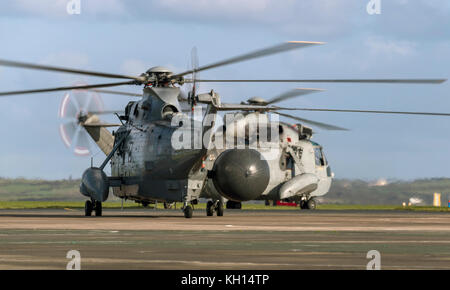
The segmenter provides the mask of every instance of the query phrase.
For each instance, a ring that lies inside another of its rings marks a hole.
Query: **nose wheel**
[[[193,214],[193,209],[192,205],[186,205],[183,210],[184,212],[185,219],[186,218],[192,218]]]

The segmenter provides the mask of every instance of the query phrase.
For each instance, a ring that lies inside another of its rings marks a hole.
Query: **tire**
[[[213,203],[212,201],[208,201],[207,203],[206,210],[207,216],[213,216],[214,212]]]
[[[187,205],[184,209],[184,214],[185,218],[192,218],[193,214],[193,209],[191,205]]]
[[[95,216],[102,216],[102,203],[100,201],[96,201],[95,204]]]
[[[300,209],[306,209],[306,203],[308,203],[304,200],[301,200],[299,204]]]
[[[217,216],[223,216],[224,212],[223,202],[222,204],[222,202],[218,202],[216,209]]]
[[[85,216],[90,216],[92,215],[93,207],[92,202],[89,200],[88,199],[85,203]]]
[[[317,207],[316,201],[312,198],[310,198],[306,204],[306,208],[310,210],[312,210],[316,209],[316,205]]]

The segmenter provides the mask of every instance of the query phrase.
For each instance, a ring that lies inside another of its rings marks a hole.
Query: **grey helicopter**
[[[82,127],[106,156],[99,166],[92,165],[82,173],[80,192],[89,199],[85,202],[85,216],[102,215],[102,203],[108,199],[110,188],[115,196],[145,204],[156,200],[169,203],[181,202],[185,218],[193,217],[193,207],[201,197],[208,198],[207,215],[223,215],[224,198],[238,206],[243,201],[258,199],[290,199],[300,201],[302,207],[315,208],[314,197],[326,194],[331,184],[332,172],[320,145],[311,141],[313,130],[305,124],[331,130],[346,130],[339,127],[294,116],[280,111],[320,111],[445,116],[450,114],[441,113],[295,108],[273,106],[279,101],[317,91],[316,89],[302,89],[286,93],[267,101],[261,98],[251,98],[246,103],[236,104],[222,103],[220,95],[216,91],[200,94],[195,93],[195,84],[203,82],[296,83],[389,83],[440,84],[447,79],[306,79],[266,80],[200,79],[195,75],[199,72],[243,61],[310,46],[322,44],[318,42],[291,41],[203,66],[196,66],[181,73],[174,73],[165,67],[155,66],[139,76],[134,76],[74,69],[5,60],[0,60],[0,65],[5,66],[120,79],[124,81],[85,85],[5,92],[0,92],[0,96],[75,90],[94,90],[98,92],[136,96],[127,92],[106,91],[101,88],[129,85],[143,86],[143,92],[138,101],[130,101],[121,114],[115,112],[121,124],[103,123],[98,116],[103,113],[90,110],[90,104],[68,103],[66,108],[75,116],[75,124]],[[234,132],[237,127],[255,127],[248,121],[253,116],[265,116],[272,113],[302,122],[293,126],[287,123],[266,121],[263,126],[257,125],[256,134],[244,134],[244,148],[217,148],[217,140],[225,138],[223,132]],[[223,111],[241,112],[244,118],[220,131],[215,130],[218,113]],[[207,106],[202,121],[198,122],[183,112],[182,103],[187,103],[192,109],[199,104]],[[173,143],[181,134],[183,141],[201,139],[200,146],[175,148]],[[261,136],[270,127],[270,145],[258,144]],[[185,97],[180,88],[186,84],[191,84],[194,88]],[[109,162],[111,167],[111,177],[103,171]],[[110,133],[108,127],[119,127]]]

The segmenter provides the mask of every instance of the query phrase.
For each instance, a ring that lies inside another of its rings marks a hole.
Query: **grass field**
[[[317,209],[320,210],[388,210],[427,211],[450,212],[450,208],[446,207],[414,206],[408,207],[404,207],[393,205],[354,205],[332,204],[320,204]],[[0,209],[49,209],[53,208],[57,209],[72,208],[84,208],[84,202],[78,201],[73,202],[63,201],[57,201],[53,202],[47,201],[0,201]],[[245,202],[241,208],[248,210],[299,210],[298,207],[278,206],[266,206],[263,204],[245,204]],[[103,203],[103,208],[121,208],[121,202],[112,201]],[[128,209],[137,208],[143,208],[142,206],[133,202],[124,202],[123,207]],[[197,209],[205,209],[206,205],[204,202],[194,206]],[[163,204],[158,202],[157,207],[159,209],[163,209]],[[177,203],[177,208],[181,208],[181,203]],[[154,205],[150,205],[149,208],[154,208]]]

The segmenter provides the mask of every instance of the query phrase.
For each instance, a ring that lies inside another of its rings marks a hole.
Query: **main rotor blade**
[[[294,97],[301,96],[312,93],[324,91],[325,90],[320,89],[308,88],[298,88],[286,92],[282,94],[267,101],[268,105],[283,101]]]
[[[291,50],[324,43],[320,42],[296,41],[290,41],[285,43],[284,43],[263,49],[252,52],[238,56],[234,57],[221,61],[207,65],[198,67],[199,68],[189,70],[179,74],[173,75],[172,78],[175,78],[189,74],[206,70],[226,65],[257,58],[287,51]]]
[[[52,66],[33,64],[29,63],[12,61],[4,60],[0,60],[0,66],[16,67],[23,68],[40,70],[44,70],[58,72],[77,74],[88,75],[92,76],[112,78],[131,79],[141,81],[141,77],[123,75],[119,74],[115,74],[99,72],[90,71],[74,69],[70,68],[65,68]]]
[[[232,104],[222,103],[221,105],[216,107],[218,111],[232,111],[236,110],[247,111],[254,111],[269,112],[276,113],[282,115],[282,114],[277,112],[280,110],[291,111],[302,111],[325,112],[332,112],[355,113],[362,113],[385,114],[413,115],[439,116],[450,116],[450,113],[423,112],[394,111],[368,110],[335,109],[313,108],[292,108],[288,107],[268,106],[258,105],[236,104]]]
[[[439,84],[443,83],[447,81],[447,79],[300,79],[296,80],[292,79],[281,79],[277,80],[273,79],[257,80],[253,79],[253,80],[248,79],[246,80],[231,79],[225,80],[197,79],[196,82],[222,82],[226,83],[243,82],[253,82],[260,83],[264,82],[273,83],[332,83],[374,83],[397,84]],[[192,82],[192,79],[185,79],[185,82]]]
[[[63,91],[75,89],[88,89],[97,88],[108,87],[126,85],[130,85],[135,84],[135,81],[129,81],[125,82],[108,83],[100,84],[87,85],[77,86],[72,86],[53,88],[40,89],[32,90],[14,91],[6,92],[0,92],[0,96],[20,95],[21,94],[41,93],[46,92]]]
[[[92,115],[100,115],[117,114],[115,113],[119,114],[123,114],[124,112],[124,111],[120,109],[118,110],[110,110],[94,111],[89,111],[88,113]]]
[[[348,129],[328,124],[310,120],[302,118],[301,118],[291,115],[278,112],[273,112],[273,113],[296,120],[313,125],[326,130],[343,131],[349,131]]]
[[[264,105],[257,105],[237,104],[233,104],[221,103],[220,106],[216,106],[217,111],[232,111],[236,110],[247,111],[267,111],[276,110],[279,108],[277,107],[268,107]]]
[[[383,114],[389,114],[410,115],[415,115],[436,116],[450,116],[450,113],[446,113],[426,112],[418,112],[396,111],[391,111],[369,110],[358,110],[336,109],[326,109],[304,108],[288,108],[274,107],[275,110],[287,110],[306,111],[327,112],[334,112],[355,113],[362,113]]]
[[[142,97],[142,94],[135,93],[123,92],[119,91],[105,90],[92,89],[91,91],[93,91],[99,93],[111,94],[120,95],[136,97]]]

